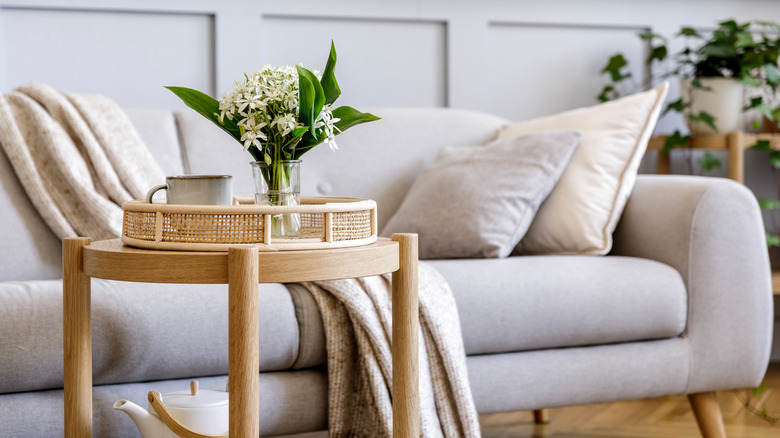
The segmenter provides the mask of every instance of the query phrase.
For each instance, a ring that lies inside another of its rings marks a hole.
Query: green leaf
[[[731,58],[737,56],[737,48],[731,44],[727,43],[710,43],[700,48],[700,52],[706,57],[715,58]]]
[[[641,32],[637,34],[640,39],[644,41],[651,41],[655,39],[659,39],[665,42],[667,41],[667,40],[663,35],[650,32]]]
[[[762,103],[756,107],[755,108],[758,112],[771,121],[771,120],[775,120],[773,111],[771,109],[768,105]]]
[[[676,130],[672,135],[667,137],[665,141],[664,145],[660,153],[662,154],[666,154],[673,149],[680,146],[686,147],[691,139],[690,135],[682,136],[679,130]]]
[[[736,30],[740,27],[737,24],[735,20],[729,20],[718,23],[719,27],[724,28],[730,30]]]
[[[712,91],[712,87],[704,86],[698,78],[694,78],[691,82],[691,85],[693,88],[705,91]]]
[[[373,121],[380,120],[380,118],[370,113],[364,113],[348,106],[342,106],[333,110],[333,117],[341,120],[335,123],[335,127],[342,132],[356,125]]]
[[[296,66],[299,78],[299,96],[300,104],[298,121],[304,125],[308,126],[312,136],[317,141],[318,137],[314,127],[316,119],[319,115],[325,103],[325,97],[323,89],[320,82],[312,72],[305,68],[300,66]]]
[[[697,114],[692,114],[688,116],[688,119],[693,122],[702,122],[709,126],[713,131],[717,132],[717,128],[715,124],[715,117],[705,111],[701,111]]]
[[[763,103],[763,97],[759,96],[751,98],[750,103],[743,108],[743,111],[754,109],[762,115],[770,120],[774,120],[774,114],[771,108],[767,104]]]
[[[341,93],[340,88],[335,77],[335,68],[337,57],[334,43],[331,41],[331,47],[327,63],[322,75],[321,83],[325,97],[325,104],[330,104],[334,103]]]
[[[678,34],[678,35],[683,36],[687,36],[691,37],[702,38],[696,30],[690,27],[683,27]]]
[[[681,113],[690,106],[690,103],[684,102],[681,98],[676,101],[672,102],[668,104],[664,110],[661,115],[662,117],[672,110],[676,112]]]
[[[657,46],[653,47],[650,55],[647,61],[648,64],[654,60],[663,61],[666,57],[668,52],[666,46]]]
[[[347,106],[343,106],[334,109],[332,113],[334,118],[341,119],[334,124],[337,129],[337,135],[356,125],[363,123],[379,120],[381,118],[369,113],[363,113],[353,108]],[[307,132],[302,138],[298,146],[295,151],[295,159],[299,159],[302,155],[321,143],[323,139],[317,139],[312,136],[311,132]]]
[[[780,208],[780,201],[776,199],[766,198],[759,198],[758,200],[760,208],[763,210],[773,210],[779,208]]]
[[[704,172],[709,172],[715,169],[722,170],[722,168],[720,160],[708,151],[707,151],[697,162]]]
[[[743,48],[752,46],[754,43],[751,33],[743,31],[736,33],[736,39],[735,44],[734,42],[735,47]]]
[[[768,158],[768,161],[771,166],[776,169],[780,169],[780,154],[775,151],[773,151]]]
[[[609,73],[613,82],[618,82],[624,80],[632,75],[629,73],[623,74],[620,70],[629,64],[621,53],[611,56],[606,66],[602,69],[601,73]]]
[[[772,152],[771,144],[769,140],[758,140],[755,144],[749,147],[748,149],[755,150],[759,150],[768,152]]]
[[[767,247],[776,247],[780,246],[780,236],[773,234],[766,233],[766,239]]]
[[[215,99],[199,91],[185,87],[165,86],[182,100],[186,105],[217,125],[240,143],[242,134],[241,130],[235,121],[227,119],[220,120],[219,116],[220,112],[219,107],[219,102]]]
[[[771,85],[776,85],[780,84],[780,71],[775,64],[769,63],[764,66],[764,70],[766,77],[767,82]]]
[[[780,31],[780,24],[774,22],[766,21],[755,21],[754,23],[759,26],[769,27],[774,29]]]
[[[309,126],[303,126],[294,129],[291,133],[290,138],[283,146],[283,150],[287,151],[287,153],[293,154],[297,145],[298,145],[301,139],[309,130]]]
[[[750,87],[757,88],[761,86],[761,82],[755,77],[749,73],[745,72],[741,77],[739,82],[744,85]]]
[[[620,96],[619,92],[615,88],[614,86],[610,85],[606,85],[601,92],[597,97],[598,101],[603,103],[612,100],[619,98]]]
[[[751,98],[750,103],[743,108],[743,111],[745,111],[756,107],[762,104],[763,100],[764,99],[760,96],[756,97]]]

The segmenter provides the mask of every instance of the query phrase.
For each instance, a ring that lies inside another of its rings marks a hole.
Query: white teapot
[[[127,413],[137,426],[143,438],[176,438],[180,437],[191,438],[227,438],[229,423],[228,393],[226,391],[198,390],[198,381],[190,381],[190,391],[185,390],[172,392],[161,395],[155,391],[149,391],[148,396],[148,411],[128,400],[120,400],[114,403],[113,408]]]

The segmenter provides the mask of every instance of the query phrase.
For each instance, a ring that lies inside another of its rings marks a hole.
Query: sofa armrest
[[[690,343],[688,393],[757,386],[766,372],[770,352],[773,326],[773,303],[770,268],[761,213],[754,195],[741,184],[723,178],[642,175],[638,178],[614,236],[613,254],[653,259],[670,265],[680,272],[688,291],[688,314],[685,335]]]

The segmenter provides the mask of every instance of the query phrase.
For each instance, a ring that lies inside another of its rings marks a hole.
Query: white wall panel
[[[570,109],[594,105],[596,101],[595,97],[607,80],[600,72],[610,56],[621,51],[630,62],[632,75],[638,89],[645,76],[641,66],[646,48],[635,34],[646,29],[589,26],[494,23],[490,25],[490,66],[486,69],[493,105],[491,112],[509,119],[518,121],[556,113]]]
[[[73,10],[0,8],[0,87],[4,92],[31,81],[43,81],[59,89],[77,92],[94,92],[106,94],[123,106],[135,107],[182,108],[177,98],[162,87],[166,85],[187,86],[213,93],[214,84],[213,17],[202,14],[185,14]]]
[[[357,106],[443,106],[447,105],[446,90],[447,71],[446,64],[446,26],[443,22],[395,20],[323,18],[266,16],[262,19],[260,43],[262,48],[262,62],[276,65],[302,63],[308,68],[324,69],[331,39],[335,42],[338,55],[336,74],[342,90],[342,96],[337,103]]]

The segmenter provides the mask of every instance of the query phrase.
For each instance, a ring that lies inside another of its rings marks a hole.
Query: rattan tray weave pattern
[[[255,205],[252,198],[242,197],[237,205],[228,206],[151,204],[143,200],[128,201],[123,204],[124,213],[123,228],[121,240],[127,245],[149,249],[201,251],[225,251],[232,245],[255,244],[261,250],[295,250],[333,248],[366,245],[377,240],[376,202],[369,199],[313,197],[302,197],[300,206],[283,206]],[[294,238],[272,238],[270,224],[272,216],[281,214],[299,214],[302,234]]]

